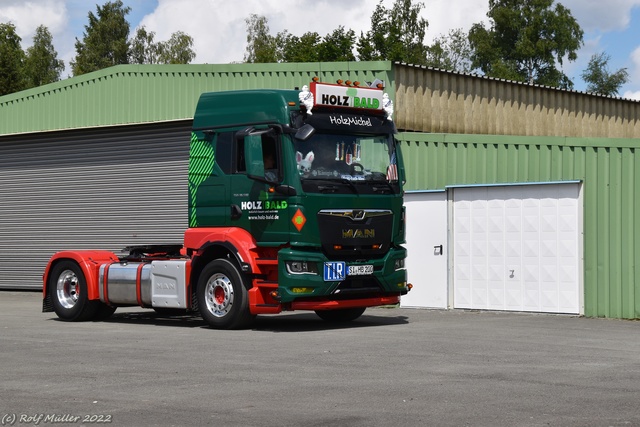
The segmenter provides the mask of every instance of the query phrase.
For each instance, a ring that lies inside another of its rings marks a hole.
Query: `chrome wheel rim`
[[[206,306],[209,312],[216,317],[224,317],[230,312],[234,302],[234,292],[231,280],[225,275],[220,273],[216,273],[208,279],[205,289],[205,298]]]
[[[64,270],[58,278],[56,288],[57,294],[57,298],[63,308],[69,309],[73,308],[77,303],[80,291],[78,276],[72,270]]]

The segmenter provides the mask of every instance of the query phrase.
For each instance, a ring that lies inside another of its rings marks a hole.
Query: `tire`
[[[217,259],[206,265],[199,277],[197,290],[199,311],[202,317],[212,328],[221,329],[237,329],[249,327],[255,318],[249,311],[248,292],[243,277],[235,264],[225,259]]]
[[[329,322],[349,322],[355,320],[361,316],[365,312],[366,308],[347,308],[349,309],[326,310],[318,310],[314,312],[322,319]]]
[[[96,313],[94,317],[93,316],[93,320],[105,320],[109,318],[113,315],[116,310],[116,308],[100,302]]]
[[[54,311],[59,318],[66,321],[86,321],[94,318],[103,304],[99,301],[93,301],[88,299],[87,286],[86,279],[81,269],[75,262],[68,260],[64,260],[55,265],[51,272],[48,283],[48,290],[53,306]]]

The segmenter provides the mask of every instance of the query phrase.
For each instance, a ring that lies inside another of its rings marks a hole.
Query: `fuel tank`
[[[120,262],[101,265],[99,273],[99,290],[100,300],[105,303],[112,305],[128,305],[151,306],[152,302],[151,293],[152,288],[151,273],[151,263],[131,262]]]

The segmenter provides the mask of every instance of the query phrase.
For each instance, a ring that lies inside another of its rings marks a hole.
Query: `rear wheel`
[[[248,292],[241,274],[237,267],[231,262],[225,259],[217,259],[206,265],[198,280],[198,303],[201,316],[212,328],[225,329],[236,329],[248,327],[256,317],[251,314],[249,309]]]
[[[94,317],[92,318],[95,320],[105,320],[109,318],[113,315],[116,310],[116,308],[100,302],[100,305]]]
[[[322,319],[326,321],[333,322],[349,322],[354,320],[360,317],[364,312],[367,308],[347,308],[349,309],[325,310],[319,310],[315,311],[318,316]]]
[[[52,270],[49,278],[48,289],[53,305],[54,311],[60,319],[68,321],[83,321],[93,319],[102,305],[99,301],[92,301],[88,299],[86,279],[81,269],[75,262],[68,260],[64,260],[57,264]]]

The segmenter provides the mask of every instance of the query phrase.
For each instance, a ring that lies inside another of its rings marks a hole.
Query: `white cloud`
[[[636,91],[634,92],[630,91],[626,91],[622,96],[622,98],[640,101],[640,91]]]
[[[272,0],[245,0],[239,8],[237,2],[219,1],[185,0],[178,2],[171,0],[160,0],[158,6],[154,12],[144,17],[139,24],[156,33],[156,40],[167,40],[174,31],[183,31],[194,37],[194,48],[197,52],[196,63],[226,63],[243,60],[246,41],[246,25],[245,20],[252,13],[267,17],[271,35],[286,30],[295,35],[300,35],[313,30],[323,36],[342,25],[355,31],[359,35],[360,30],[365,30],[369,28],[370,12],[359,12],[365,9],[365,0],[352,1],[347,9],[341,0],[327,0],[310,3],[295,3]],[[196,15],[192,10],[199,10]]]
[[[441,35],[447,35],[451,29],[456,29],[461,28],[466,32],[470,29],[473,24],[483,22],[488,24],[489,21],[486,15],[488,8],[488,0],[431,0],[425,2],[425,10],[423,14],[430,24],[427,31],[427,42],[430,43],[436,38]]]
[[[307,32],[317,32],[320,36],[324,36],[341,26],[354,30],[357,36],[369,30],[371,15],[378,3],[370,0],[353,0],[347,3],[342,0],[321,0],[310,2],[271,0],[245,0],[239,8],[237,2],[214,0],[183,0],[179,2],[172,0],[159,0],[158,8],[143,18],[140,24],[155,32],[157,40],[167,40],[174,31],[183,31],[194,37],[194,47],[197,53],[196,63],[226,63],[243,60],[246,43],[246,25],[245,20],[251,13],[266,16],[272,35],[285,30],[292,34],[299,36]],[[426,40],[430,42],[439,35],[448,33],[449,29],[458,28],[468,30],[473,23],[486,19],[487,0],[433,0],[426,3],[421,15],[429,21]],[[394,0],[384,0],[383,4],[388,8],[392,7]],[[451,13],[451,10],[459,10],[465,13]],[[198,10],[197,15],[192,12]]]
[[[54,36],[65,31],[67,24],[67,12],[64,0],[35,0],[31,1],[11,0],[2,0],[0,3],[0,23],[12,22],[16,27],[16,32],[22,39],[23,48],[30,46],[36,29],[40,25],[45,25]]]
[[[629,26],[631,18],[631,10],[635,7],[640,6],[640,0],[559,0],[555,3],[560,3],[569,9],[574,17],[585,32],[603,32],[620,30],[624,30]]]
[[[628,69],[629,77],[630,82],[635,84],[635,87],[637,87],[640,80],[640,45],[631,52],[630,57],[630,61],[631,65]],[[633,89],[629,90],[625,93],[625,97],[627,97],[627,94],[630,94],[629,98],[636,99],[640,99],[636,96],[640,93],[640,91],[636,91]]]

